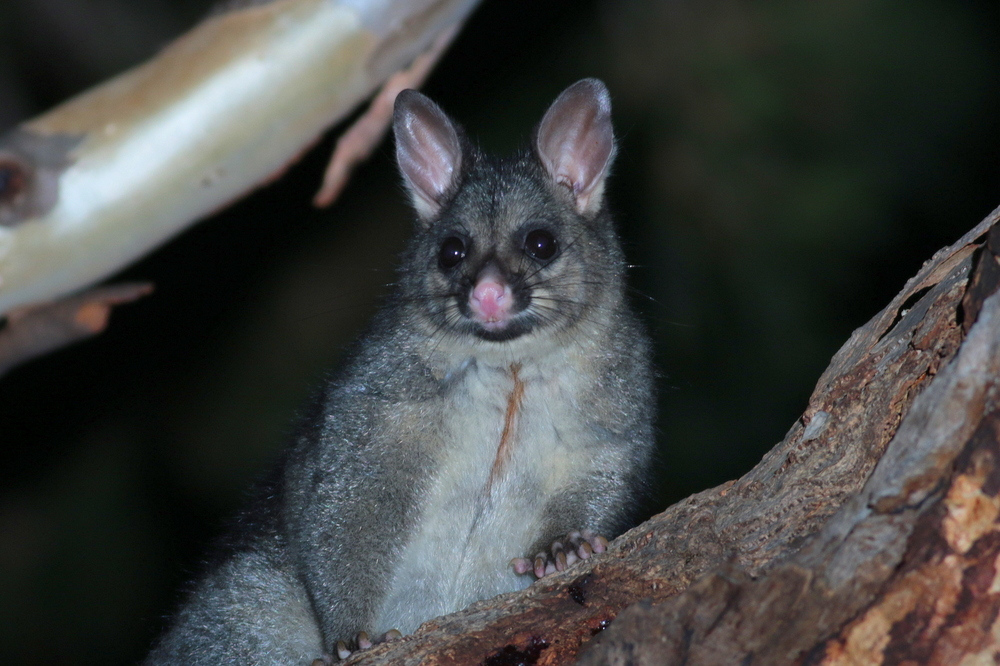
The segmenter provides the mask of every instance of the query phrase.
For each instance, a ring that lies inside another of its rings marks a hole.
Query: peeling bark
[[[53,302],[17,309],[7,314],[6,321],[0,325],[0,376],[27,361],[102,332],[107,326],[113,307],[132,302],[153,292],[153,286],[148,283],[121,283],[93,289],[80,294]]]
[[[938,252],[882,312],[854,333],[821,376],[803,416],[757,466],[740,479],[687,498],[614,541],[608,553],[577,564],[522,591],[482,602],[458,613],[426,623],[416,634],[354,655],[348,663],[443,664],[789,664],[991,663],[1000,651],[1000,519],[1000,413],[996,409],[1000,371],[999,208],[955,244]]]

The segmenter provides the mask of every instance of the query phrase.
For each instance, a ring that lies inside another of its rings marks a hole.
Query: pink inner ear
[[[536,146],[543,165],[555,181],[568,187],[573,194],[581,211],[599,206],[599,201],[590,201],[590,196],[595,193],[599,194],[612,159],[615,148],[610,113],[610,97],[603,83],[595,79],[586,79],[571,86],[561,94],[546,113],[539,127]]]
[[[432,216],[439,212],[443,197],[451,188],[461,165],[461,144],[455,127],[441,109],[428,98],[416,91],[408,90],[397,96],[394,119],[398,164],[413,196],[413,203],[422,217]]]

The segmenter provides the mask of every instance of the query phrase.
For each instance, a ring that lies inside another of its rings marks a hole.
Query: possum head
[[[585,79],[567,88],[550,107],[536,129],[530,149],[510,158],[491,158],[471,146],[460,129],[432,100],[410,89],[399,94],[395,103],[394,126],[398,164],[418,217],[416,234],[405,254],[401,281],[404,299],[415,307],[411,311],[432,334],[448,335],[475,345],[506,345],[540,336],[569,334],[621,300],[624,266],[620,245],[603,201],[604,186],[615,151],[608,91],[600,80]]]

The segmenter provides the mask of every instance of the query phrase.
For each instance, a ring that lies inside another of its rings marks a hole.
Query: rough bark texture
[[[613,542],[610,552],[540,581],[521,593],[505,595],[425,624],[416,634],[355,655],[349,663],[444,664],[766,664],[993,663],[1000,650],[1000,412],[995,411],[1000,380],[1000,232],[1000,208],[952,246],[937,253],[882,312],[853,334],[821,377],[803,416],[754,469],[738,480],[689,497]]]

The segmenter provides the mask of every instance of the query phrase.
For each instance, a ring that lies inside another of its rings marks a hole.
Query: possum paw
[[[515,558],[511,561],[511,565],[516,573],[520,574],[533,573],[539,579],[556,572],[564,570],[578,560],[587,559],[594,553],[602,553],[607,549],[608,541],[603,537],[588,530],[570,532],[565,538],[553,542],[548,552],[540,552],[533,558]]]
[[[400,631],[393,629],[373,640],[369,636],[367,632],[359,632],[351,642],[338,641],[335,650],[338,660],[345,660],[357,651],[365,650],[376,644],[389,641],[394,640],[402,636]],[[325,654],[323,658],[314,660],[311,666],[332,666],[333,658]]]

